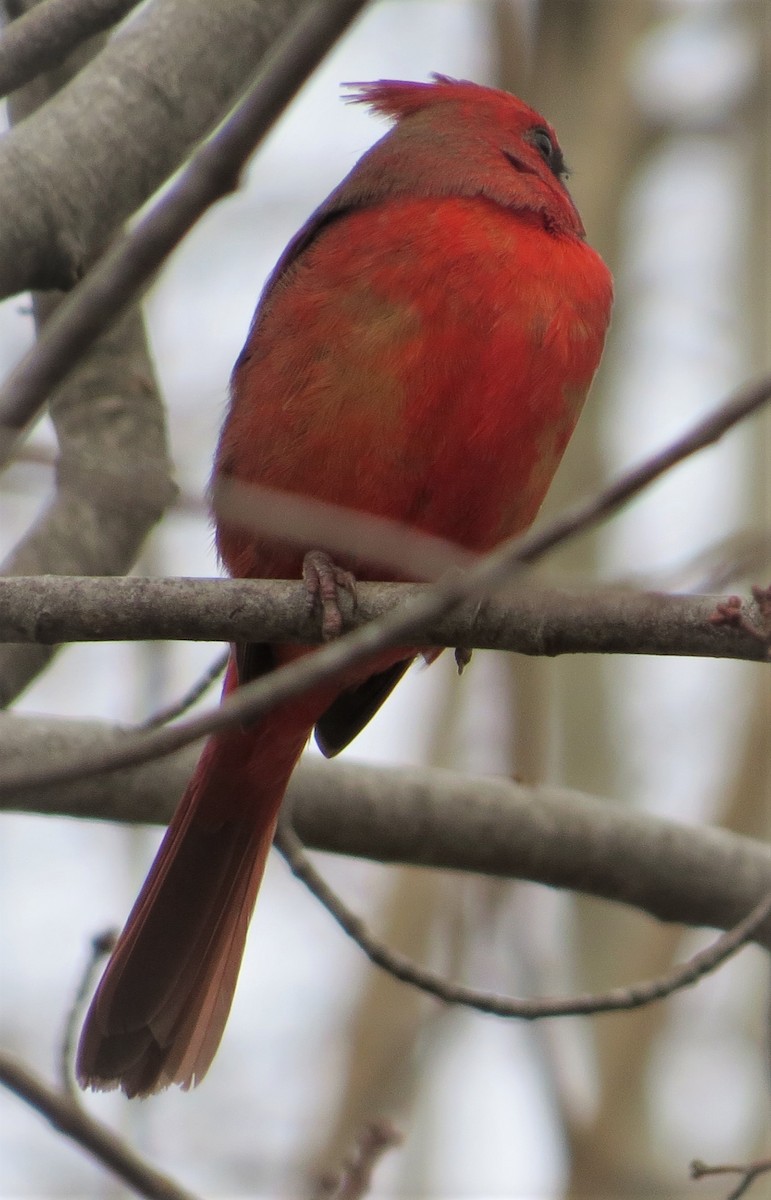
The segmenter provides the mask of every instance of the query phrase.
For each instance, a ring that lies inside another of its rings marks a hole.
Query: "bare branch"
[[[762,407],[771,397],[771,376],[739,389],[731,398],[662,451],[650,457],[591,498],[573,506],[556,519],[523,536],[506,541],[467,572],[444,579],[407,604],[284,667],[243,686],[223,700],[219,707],[171,726],[126,735],[118,745],[98,755],[91,754],[47,767],[27,764],[0,772],[0,795],[45,784],[86,778],[96,773],[142,762],[171,753],[210,734],[234,725],[252,721],[276,705],[330,679],[388,647],[425,645],[424,631],[430,622],[456,609],[466,599],[485,596],[521,577],[527,567],[561,544],[594,527],[678,463],[719,439],[726,431]]]
[[[139,0],[44,0],[35,9],[14,21],[0,37],[0,96],[4,96],[24,85],[41,73],[59,65],[74,48],[87,39],[114,26],[138,4]],[[6,10],[12,9],[13,5],[6,0]]]
[[[3,574],[21,576],[40,572],[49,576],[92,573],[102,576],[122,573],[133,565],[146,536],[175,495],[166,440],[166,425],[139,312],[133,309],[104,335],[51,399],[51,413],[61,448],[54,495],[31,529],[0,567]],[[53,654],[51,646],[0,645],[0,705],[5,706],[43,669]]]
[[[130,577],[104,578],[38,576],[0,580],[0,643],[49,643],[154,639],[239,642],[245,641],[318,643],[321,639],[318,617],[307,610],[307,594],[302,584],[289,581]],[[449,614],[426,625],[422,635],[426,645],[507,650],[525,654],[554,656],[569,653],[614,653],[699,656],[764,661],[768,657],[765,643],[749,630],[763,620],[758,602],[748,597],[738,609],[747,625],[713,619],[731,597],[640,593],[620,588],[553,588],[524,586],[510,589],[502,600],[466,601]],[[340,598],[346,629],[353,630],[428,595],[425,585],[360,583],[355,610],[347,596]]]
[[[165,419],[144,332],[142,314],[136,306],[99,339],[62,386],[49,399],[49,410],[59,444],[55,496],[1,567],[2,574],[120,574],[132,565],[145,537],[175,495],[167,447]],[[83,45],[57,69],[12,96],[9,111],[12,121],[25,120],[69,81],[99,49],[104,38],[96,38]],[[58,647],[8,645],[0,648],[0,705],[9,704],[48,663]],[[59,304],[58,296],[47,294],[33,297],[37,331]],[[14,8],[29,6],[34,0],[14,0]]]
[[[57,1130],[86,1150],[134,1191],[150,1200],[196,1200],[195,1196],[149,1165],[107,1127],[89,1115],[66,1095],[53,1090],[26,1068],[3,1054],[0,1058],[0,1083],[37,1111]]]
[[[152,714],[139,728],[151,729],[169,723],[185,713],[196,703],[223,674],[229,661],[230,651],[228,650],[215,657],[207,669],[180,699]]]
[[[47,396],[99,336],[126,307],[141,296],[162,263],[187,232],[211,205],[238,186],[240,172],[247,159],[323,56],[367,0],[326,0],[305,6],[289,38],[282,42],[241,106],[216,135],[196,154],[181,176],[123,242],[107,253],[53,315],[34,347],[10,376],[0,396],[0,461],[7,461],[19,436],[43,404]],[[187,43],[188,16],[180,13],[177,29],[184,28]],[[225,58],[244,48],[227,47]]]
[[[761,1159],[749,1164],[741,1165],[734,1164],[708,1165],[698,1160],[694,1160],[690,1166],[690,1174],[692,1179],[697,1180],[707,1177],[730,1174],[742,1176],[739,1181],[726,1198],[726,1200],[738,1200],[741,1196],[745,1195],[754,1181],[762,1175],[771,1171],[771,1159]]]
[[[382,1118],[368,1123],[361,1132],[353,1149],[346,1159],[338,1175],[321,1177],[312,1200],[362,1200],[369,1193],[374,1169],[381,1158],[387,1151],[401,1143],[403,1137],[390,1121]]]
[[[85,1005],[93,990],[105,956],[109,955],[115,947],[119,930],[109,928],[91,939],[90,952],[72,1003],[67,1014],[62,1038],[59,1067],[62,1090],[68,1094],[73,1103],[80,1105],[81,1094],[75,1080],[73,1066],[78,1035]]]
[[[355,510],[336,504],[257,484],[249,484],[227,477],[216,480],[212,497],[212,508],[218,523],[243,529],[262,537],[276,537],[306,550],[308,546],[321,547],[334,556],[344,556],[350,560],[375,564],[386,572],[388,578],[433,581],[448,571],[470,567],[480,557],[453,542],[389,518]]]
[[[223,118],[273,44],[310,0],[231,0],[226,4],[213,4],[208,0],[151,0],[77,77],[39,112],[5,137],[0,147],[0,296],[30,289],[69,288],[80,277],[113,230],[131,216],[182,162],[192,147]]]
[[[717,828],[687,826],[563,788],[525,787],[503,779],[416,768],[374,768],[350,762],[320,762],[309,757],[293,775],[286,801],[294,830],[308,847],[361,858],[524,880],[585,893],[635,908],[665,922],[729,930],[771,891],[771,849],[767,844]],[[167,823],[193,769],[198,755],[190,748],[164,760],[67,785],[27,790],[6,797],[0,808],[126,822]],[[101,723],[0,716],[0,744],[5,765],[100,754],[120,740],[121,731]],[[771,949],[771,922],[756,935],[757,943]]]
[[[273,843],[287,862],[291,870],[370,960],[393,977],[442,1001],[499,1017],[532,1020],[632,1010],[662,999],[696,983],[722,965],[750,941],[771,914],[771,891],[735,926],[718,937],[713,944],[663,976],[650,980],[597,993],[565,998],[524,999],[505,997],[458,984],[422,967],[399,952],[387,947],[374,936],[365,924],[328,885],[309,860],[302,843],[292,829],[287,818],[281,817]]]
[[[669,567],[626,580],[627,584],[667,590],[693,590],[701,592],[714,592],[736,585],[738,581],[771,576],[771,530],[742,529],[724,537]]]

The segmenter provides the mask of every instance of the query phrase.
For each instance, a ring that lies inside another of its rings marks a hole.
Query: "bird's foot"
[[[357,600],[356,579],[352,573],[338,566],[325,551],[309,551],[304,557],[302,574],[307,593],[309,610],[313,609],[318,601],[321,607],[322,625],[322,636],[326,642],[339,636],[343,629],[343,616],[339,601],[340,590],[347,592],[355,609]]]

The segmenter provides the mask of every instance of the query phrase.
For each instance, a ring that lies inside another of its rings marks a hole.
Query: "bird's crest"
[[[397,120],[446,101],[457,101],[466,98],[472,99],[480,92],[490,95],[490,90],[469,80],[459,80],[440,74],[433,74],[431,82],[384,80],[345,83],[342,87],[357,89],[345,98],[347,103],[366,104],[375,112]]]

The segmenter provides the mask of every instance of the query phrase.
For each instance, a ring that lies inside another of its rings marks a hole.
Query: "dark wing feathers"
[[[412,659],[400,660],[382,672],[371,676],[360,685],[342,692],[317,722],[315,730],[315,739],[320,750],[328,758],[336,755],[354,739],[374,715],[410,666]]]

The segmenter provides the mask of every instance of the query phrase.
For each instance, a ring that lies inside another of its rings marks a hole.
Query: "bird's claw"
[[[325,551],[309,551],[304,557],[302,574],[307,593],[308,610],[313,610],[317,602],[321,605],[322,628],[322,636],[325,641],[333,640],[343,632],[343,616],[339,601],[339,591],[344,591],[350,596],[354,609],[357,603],[356,580],[352,573],[338,566]]]

